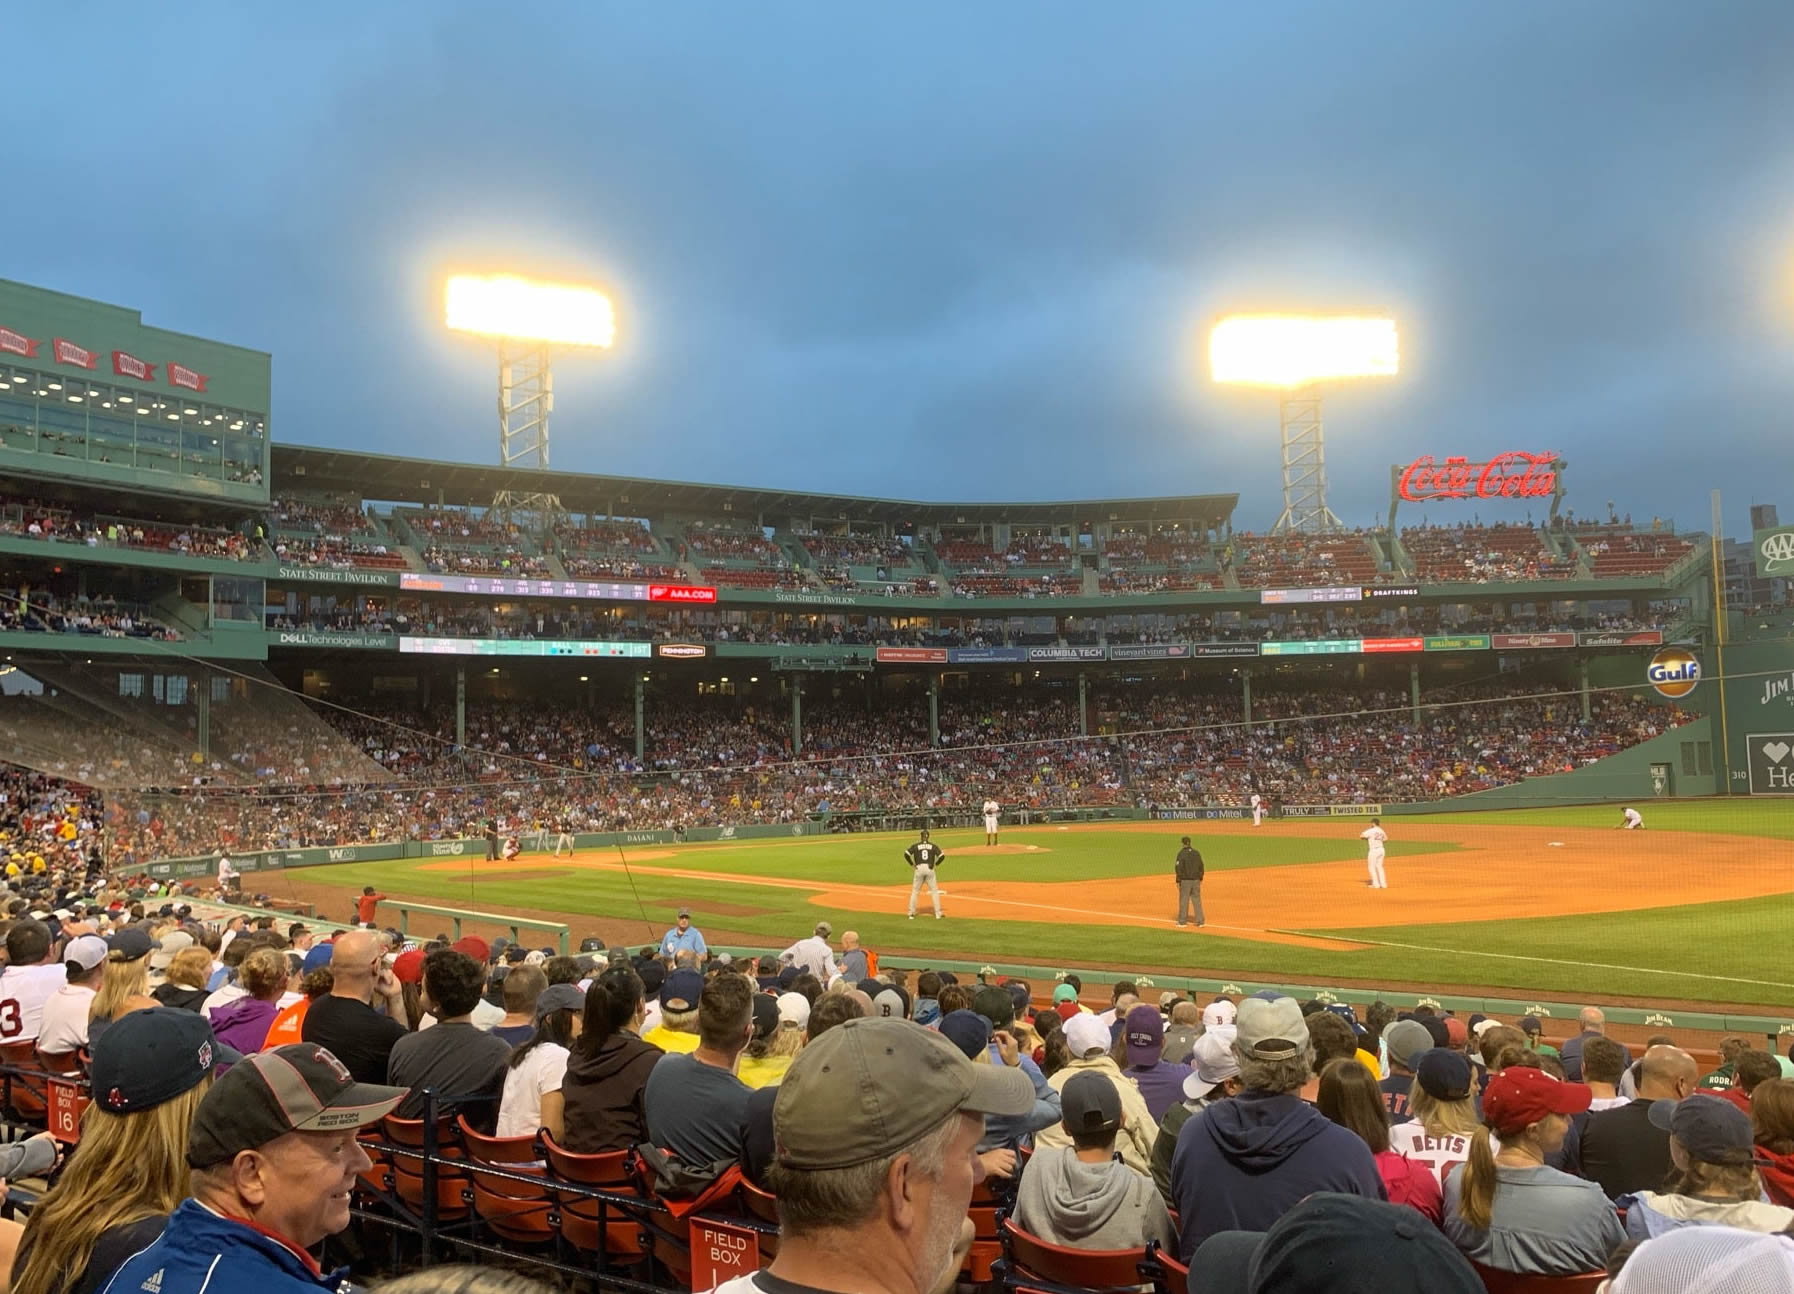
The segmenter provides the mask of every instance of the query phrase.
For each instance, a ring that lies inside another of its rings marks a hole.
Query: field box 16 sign
[[[1778,795],[1794,795],[1794,733],[1751,734],[1746,738],[1749,789],[1751,794]]]
[[[700,1216],[690,1219],[690,1246],[692,1269],[691,1288],[695,1291],[710,1291],[726,1281],[751,1275],[759,1269],[759,1236],[749,1228],[711,1220]]]

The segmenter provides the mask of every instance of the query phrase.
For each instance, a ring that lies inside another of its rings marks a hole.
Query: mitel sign
[[[1476,463],[1465,457],[1448,457],[1441,465],[1431,454],[1415,459],[1399,476],[1397,490],[1401,499],[1415,503],[1436,500],[1539,498],[1551,496],[1557,487],[1560,464],[1558,452],[1533,453],[1510,451]]]

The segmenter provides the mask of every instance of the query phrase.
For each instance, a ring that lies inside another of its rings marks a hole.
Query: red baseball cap
[[[395,978],[402,983],[417,983],[421,981],[425,954],[420,949],[412,949],[399,954],[395,959],[392,968]]]
[[[1449,1043],[1454,1047],[1462,1046],[1468,1039],[1468,1029],[1464,1021],[1454,1016],[1445,1016],[1444,1021]]]
[[[468,935],[450,945],[453,950],[463,953],[483,965],[490,959],[491,949],[487,941],[478,936]]]
[[[1493,1076],[1482,1095],[1482,1110],[1485,1120],[1500,1133],[1516,1132],[1550,1114],[1570,1115],[1589,1110],[1593,1091],[1584,1084],[1561,1081],[1539,1068],[1512,1066]]]

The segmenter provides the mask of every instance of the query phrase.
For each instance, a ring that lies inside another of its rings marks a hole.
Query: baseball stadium
[[[269,355],[145,325],[137,311],[0,282],[0,551],[12,595],[0,611],[0,757],[14,786],[67,784],[92,811],[91,851],[109,877],[197,892],[227,853],[250,901],[345,924],[365,886],[408,931],[536,929],[649,945],[687,908],[715,949],[771,951],[829,921],[893,964],[1149,978],[1160,987],[1287,985],[1311,994],[1468,997],[1514,1012],[1588,1001],[1701,1029],[1744,1018],[1786,1033],[1794,981],[1780,955],[1794,910],[1794,621],[1771,604],[1794,534],[1765,515],[1750,546],[1604,502],[1608,487],[1539,445],[1420,445],[1392,470],[1387,523],[1349,531],[1287,487],[1285,524],[1267,534],[1235,528],[1236,492],[1015,503],[933,503],[604,476],[316,448],[276,437]],[[1199,920],[1180,924],[1174,862],[1186,835],[1203,860]],[[938,920],[905,857],[924,828],[940,850]],[[1386,888],[1369,884],[1366,831],[1386,834]],[[1304,412],[1285,399],[1285,486]],[[45,865],[18,839],[9,868]],[[1386,471],[1336,459],[1333,474]]]

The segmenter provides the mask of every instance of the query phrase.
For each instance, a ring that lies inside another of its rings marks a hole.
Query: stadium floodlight
[[[511,274],[477,275],[459,274],[448,277],[445,293],[445,322],[449,329],[497,339],[499,364],[499,423],[501,464],[550,469],[549,418],[553,408],[552,351],[558,348],[610,348],[615,342],[615,315],[610,298],[592,287],[536,281]],[[562,510],[553,492],[500,490],[492,507],[508,516],[531,515],[540,523],[550,523]]]
[[[1334,531],[1344,527],[1327,505],[1324,440],[1319,383],[1333,380],[1393,376],[1399,372],[1399,336],[1393,318],[1353,315],[1330,316],[1265,314],[1229,316],[1218,323],[1210,334],[1210,367],[1216,383],[1279,388],[1284,505],[1272,533]]]

